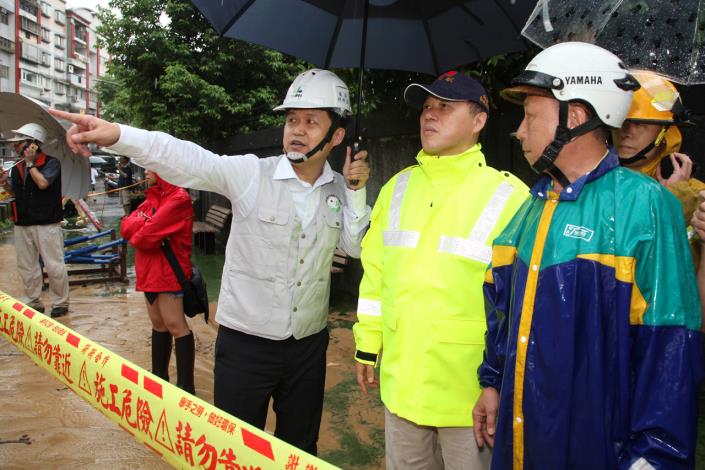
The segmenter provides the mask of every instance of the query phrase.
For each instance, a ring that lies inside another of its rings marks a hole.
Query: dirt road
[[[4,339],[0,339],[0,467],[4,469],[50,468],[55,469],[101,469],[170,468],[161,459],[41,369],[30,359]],[[331,311],[331,344],[329,349],[326,400],[319,444],[319,456],[344,468],[382,469],[383,443],[383,415],[378,396],[362,397],[354,384],[352,358],[354,348],[351,331],[352,313]],[[134,291],[134,278],[127,284],[98,284],[71,288],[70,314],[60,319],[63,324],[148,370],[150,366],[150,324],[145,311],[143,295]],[[200,397],[212,404],[213,347],[217,331],[197,317],[191,324],[196,340],[196,393]],[[0,238],[0,289],[19,298],[22,291],[17,273],[12,232],[5,232]],[[176,374],[172,357],[170,376],[175,381]],[[274,426],[271,414],[266,430],[273,431]]]

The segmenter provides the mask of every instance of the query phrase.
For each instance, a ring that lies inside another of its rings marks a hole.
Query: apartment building
[[[9,91],[14,90],[15,84],[14,64],[15,58],[15,25],[14,16],[15,6],[15,0],[0,0],[0,91]]]
[[[98,19],[92,10],[84,8],[68,9],[65,0],[0,0],[0,91],[13,91],[38,100],[57,109],[99,115],[100,111],[97,88],[100,78],[105,72],[108,55],[98,48],[96,30]]]
[[[0,91],[20,93],[58,109],[95,115],[101,115],[97,87],[101,76],[105,73],[108,55],[98,48],[96,29],[99,23],[94,11],[86,8],[68,9],[65,0],[0,0]],[[0,144],[0,158],[7,158],[11,153],[9,148]],[[9,129],[0,129],[4,134]]]

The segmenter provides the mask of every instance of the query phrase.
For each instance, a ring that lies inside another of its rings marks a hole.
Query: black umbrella
[[[520,29],[532,9],[531,2],[511,0],[337,0],[191,0],[221,35],[262,45],[305,60],[322,68],[359,68],[359,90],[362,89],[364,68],[412,71],[436,75],[459,66],[483,60],[497,54],[526,49],[526,45],[520,34]],[[359,135],[361,92],[358,91],[355,136]]]

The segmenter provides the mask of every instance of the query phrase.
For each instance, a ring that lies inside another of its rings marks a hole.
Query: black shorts
[[[152,305],[153,305],[157,298],[159,294],[171,294],[177,297],[183,297],[184,295],[182,291],[177,291],[175,292],[144,292],[145,297],[151,306]]]

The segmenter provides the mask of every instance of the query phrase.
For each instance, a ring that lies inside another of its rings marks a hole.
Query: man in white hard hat
[[[264,427],[270,398],[274,398],[274,410],[277,415],[276,436],[312,454],[316,453],[322,409],[328,339],[327,318],[332,258],[337,246],[353,257],[359,257],[361,240],[369,220],[364,187],[369,176],[365,150],[353,156],[348,148],[342,176],[332,170],[326,160],[332,149],[341,144],[345,135],[344,121],[351,111],[347,85],[330,71],[314,69],[300,74],[292,83],[282,104],[274,109],[286,112],[283,140],[284,155],[261,159],[254,155],[218,156],[190,142],[184,142],[162,133],[145,131],[103,121],[91,116],[49,111],[56,116],[72,121],[74,125],[67,133],[68,143],[75,152],[89,155],[85,144],[92,142],[131,157],[139,165],[156,172],[167,181],[181,186],[220,193],[229,198],[233,209],[233,221],[227,247],[216,319],[220,326],[215,348],[214,402],[216,406],[260,428]]]
[[[703,376],[699,300],[680,202],[654,179],[620,166],[618,156],[606,143],[609,130],[621,127],[639,84],[616,55],[593,44],[570,42],[557,44],[539,53],[501,95],[524,106],[524,119],[516,132],[526,159],[542,177],[531,190],[532,195],[501,235],[494,239],[491,265],[485,281],[485,303],[488,328],[483,362],[478,371],[483,392],[473,411],[477,444],[494,444],[492,469],[686,469],[694,467],[698,383]]]
[[[0,184],[15,197],[14,221],[15,225],[15,243],[17,258],[17,268],[24,287],[25,294],[22,300],[37,311],[44,312],[44,306],[40,298],[42,289],[42,270],[39,263],[40,256],[48,276],[50,291],[51,317],[59,317],[68,313],[69,293],[68,276],[64,262],[63,243],[63,234],[60,223],[63,219],[61,185],[61,168],[58,160],[44,153],[41,148],[46,139],[46,131],[40,124],[28,123],[13,131],[15,136],[5,141],[14,143],[14,149],[20,161],[9,173],[0,168]]]

